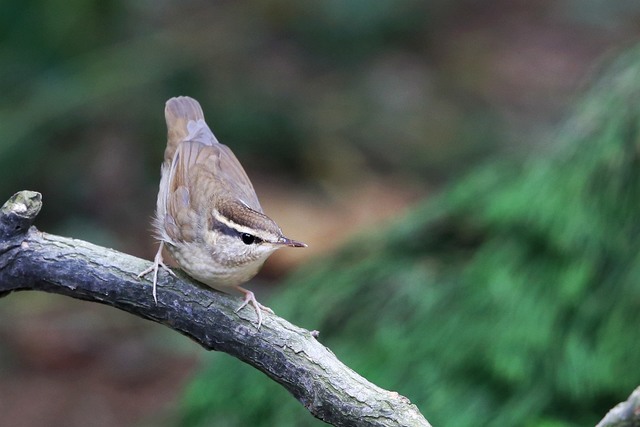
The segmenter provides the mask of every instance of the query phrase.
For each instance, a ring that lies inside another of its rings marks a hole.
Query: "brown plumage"
[[[181,268],[194,278],[216,289],[225,291],[233,287],[246,295],[241,308],[249,302],[256,307],[259,328],[262,322],[259,304],[251,292],[238,286],[254,276],[268,256],[274,251],[285,246],[302,247],[307,245],[286,238],[276,223],[264,214],[249,178],[233,153],[227,146],[220,144],[204,120],[204,114],[198,102],[188,97],[176,97],[166,102],[165,115],[168,131],[168,140],[161,172],[161,179],[154,222],[156,234],[161,243],[153,266],[141,275],[154,271],[153,294],[156,299],[157,270],[160,265],[170,271],[163,263],[161,250],[164,244]]]

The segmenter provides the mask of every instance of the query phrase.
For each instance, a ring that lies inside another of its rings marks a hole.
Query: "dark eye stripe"
[[[211,231],[212,230],[216,230],[221,233],[230,236],[235,237],[241,235],[238,231],[231,227],[221,222],[217,221],[214,218],[210,226]]]
[[[241,239],[244,244],[248,245],[255,244],[259,244],[265,241],[263,239],[258,237],[253,234],[237,230],[235,227],[228,225],[212,216],[210,219],[210,223],[209,225],[211,230],[215,230],[221,233],[232,237],[236,237]]]

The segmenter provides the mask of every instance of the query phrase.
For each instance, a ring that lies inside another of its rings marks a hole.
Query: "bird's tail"
[[[199,103],[195,99],[184,96],[170,98],[165,105],[165,116],[168,133],[167,145],[164,158],[166,163],[171,163],[174,155],[179,144],[184,141],[197,141],[206,145],[211,145],[218,142],[210,129],[205,122],[203,111]]]

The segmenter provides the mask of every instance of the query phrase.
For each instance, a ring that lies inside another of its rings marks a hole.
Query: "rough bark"
[[[258,369],[283,386],[316,417],[335,426],[430,426],[426,420],[409,400],[395,392],[384,390],[371,383],[340,362],[331,351],[316,340],[312,333],[272,314],[264,313],[264,323],[259,331],[255,326],[256,318],[252,307],[235,314],[239,299],[205,288],[179,272],[177,279],[161,271],[159,278],[158,304],[154,303],[149,279],[139,280],[136,274],[149,266],[149,262],[117,251],[79,240],[44,233],[31,226],[42,205],[40,193],[23,191],[13,196],[0,210],[0,296],[5,296],[14,291],[35,290],[50,292],[108,305],[167,326],[189,337],[206,349],[226,352]]]
[[[626,401],[620,403],[610,410],[602,420],[598,423],[596,427],[632,427],[640,425],[640,387],[637,387]]]

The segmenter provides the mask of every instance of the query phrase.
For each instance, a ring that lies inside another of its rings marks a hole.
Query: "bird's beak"
[[[285,237],[282,237],[278,242],[278,244],[291,247],[307,247],[307,244],[301,242],[295,241]]]

